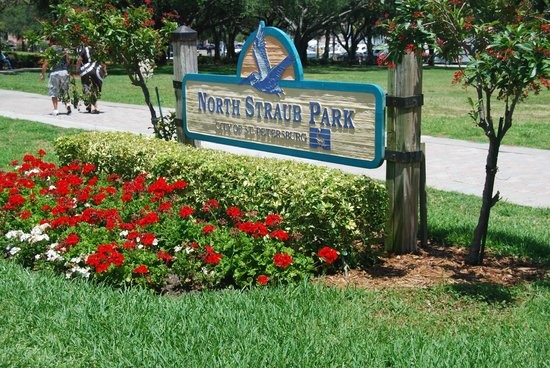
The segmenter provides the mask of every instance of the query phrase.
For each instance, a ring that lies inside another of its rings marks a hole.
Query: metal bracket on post
[[[386,96],[386,107],[409,108],[419,107],[424,104],[423,93],[419,95],[410,96],[406,97],[392,96]]]
[[[386,149],[385,152],[385,160],[398,163],[407,163],[420,162],[422,161],[423,153],[422,151],[403,152],[399,151],[394,151]]]

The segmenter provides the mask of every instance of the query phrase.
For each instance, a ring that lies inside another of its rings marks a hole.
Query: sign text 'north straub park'
[[[367,168],[375,168],[381,165],[384,155],[384,139],[385,93],[380,87],[370,84],[304,81],[301,63],[293,43],[285,33],[275,27],[266,27],[261,21],[258,30],[251,34],[242,49],[238,63],[236,76],[200,74],[187,74],[183,79],[182,87],[183,103],[183,127],[186,135],[192,139],[200,140],[311,159]]]

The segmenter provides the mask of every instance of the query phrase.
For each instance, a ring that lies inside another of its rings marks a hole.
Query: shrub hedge
[[[198,148],[129,133],[107,132],[87,132],[76,135],[64,136],[55,141],[55,150],[63,165],[75,160],[95,164],[100,172],[115,173],[128,179],[142,172],[172,180],[182,179],[188,182],[192,200],[198,205],[213,198],[226,205],[233,205],[250,210],[257,210],[260,214],[277,213],[300,234],[305,248],[317,249],[321,246],[331,246],[339,249],[343,257],[351,264],[357,263],[358,249],[364,250],[381,236],[387,207],[386,191],[382,185],[364,176],[347,174],[337,170],[288,160],[270,159],[237,155],[210,149]]]

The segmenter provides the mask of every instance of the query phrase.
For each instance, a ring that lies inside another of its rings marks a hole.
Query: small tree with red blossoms
[[[550,25],[540,10],[535,10],[533,1],[493,1],[433,0],[427,3],[428,11],[432,18],[432,28],[437,35],[440,54],[449,59],[459,59],[460,54],[467,54],[471,60],[466,66],[455,73],[454,83],[460,83],[475,90],[476,98],[469,101],[472,107],[470,115],[478,127],[482,129],[489,141],[485,170],[486,174],[480,214],[466,261],[470,264],[482,264],[484,256],[491,208],[500,200],[500,192],[493,193],[496,174],[498,170],[498,158],[500,147],[506,134],[513,124],[513,115],[518,104],[528,97],[531,93],[538,94],[542,88],[550,88],[550,45],[549,41]],[[503,110],[499,117],[494,114],[495,99],[502,102]]]
[[[489,147],[486,162],[486,175],[479,218],[466,262],[470,264],[482,264],[484,256],[491,208],[500,200],[499,192],[493,193],[498,164],[498,154],[505,135],[512,126],[515,109],[530,93],[539,93],[541,89],[550,87],[550,45],[549,41],[550,23],[543,15],[549,9],[542,9],[534,1],[466,0],[405,0],[398,8],[397,16],[387,22],[389,53],[378,64],[393,67],[405,53],[418,51],[425,43],[435,42],[439,54],[448,60],[458,60],[460,69],[455,73],[454,83],[461,83],[476,90],[476,99],[469,99],[472,109],[470,115],[477,126],[483,130],[489,141]],[[502,102],[503,110],[500,116],[494,116],[495,99]],[[471,61],[464,68],[460,56],[466,54]]]
[[[54,20],[42,20],[43,36],[74,52],[82,45],[92,45],[96,61],[107,62],[122,65],[132,84],[141,88],[145,102],[150,111],[152,123],[154,127],[158,119],[152,103],[147,81],[151,77],[156,66],[154,61],[157,54],[167,46],[169,34],[178,26],[173,20],[175,17],[169,14],[165,15],[160,28],[156,28],[151,0],[131,0],[127,1],[113,0],[63,0],[58,4],[52,6]]]

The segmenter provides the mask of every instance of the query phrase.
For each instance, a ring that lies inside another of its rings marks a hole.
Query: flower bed
[[[100,172],[117,174],[124,178],[132,178],[144,171],[155,177],[163,177],[170,181],[185,180],[191,188],[185,193],[190,206],[198,207],[211,198],[216,198],[225,209],[233,206],[257,211],[263,215],[276,213],[284,217],[285,223],[290,224],[305,251],[315,253],[324,246],[330,246],[340,251],[340,255],[350,267],[355,266],[363,254],[359,254],[357,246],[361,246],[361,251],[368,251],[369,244],[380,241],[387,208],[387,199],[385,187],[365,176],[346,174],[338,170],[288,160],[270,159],[237,155],[209,149],[199,149],[173,142],[126,133],[111,133],[90,132],[63,137],[55,141],[55,150],[64,165],[76,160],[94,164]]]
[[[21,163],[13,161],[14,170],[9,172],[0,171],[0,241],[7,257],[33,269],[44,269],[64,274],[68,278],[86,278],[118,286],[139,285],[161,290],[169,277],[177,279],[178,287],[185,290],[232,286],[241,287],[282,283],[303,279],[328,268],[342,266],[338,250],[326,245],[313,252],[310,247],[303,247],[301,237],[294,233],[279,213],[262,214],[234,206],[223,206],[213,197],[198,205],[188,199],[195,189],[182,179],[172,180],[143,173],[124,179],[113,173],[98,173],[95,164],[73,162],[60,167],[43,160],[45,152],[40,150],[38,156],[26,155]]]

